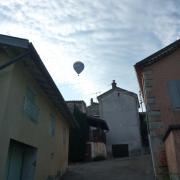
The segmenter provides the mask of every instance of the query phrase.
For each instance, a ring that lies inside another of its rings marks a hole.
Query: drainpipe
[[[31,53],[31,51],[29,50],[19,55],[12,59],[8,62],[2,65],[0,65],[0,70],[2,70],[11,65],[15,63],[20,60],[22,60],[22,58],[23,58]]]
[[[151,140],[150,133],[149,124],[148,116],[146,113],[146,119],[147,121],[145,122],[148,122],[147,125],[148,135],[148,139],[150,147],[151,156],[153,168],[155,177],[156,179],[157,176],[155,168],[154,155],[153,153]]]
[[[149,133],[148,136],[150,148],[151,153],[152,161],[153,168],[155,177],[156,179],[157,176],[155,168],[154,155],[152,149],[152,147],[150,135]]]

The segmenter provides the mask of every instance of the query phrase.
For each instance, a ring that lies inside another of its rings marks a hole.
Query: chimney
[[[90,100],[91,106],[93,103],[93,98],[91,98]]]
[[[115,89],[116,88],[116,84],[115,80],[113,80],[112,85],[112,89]]]

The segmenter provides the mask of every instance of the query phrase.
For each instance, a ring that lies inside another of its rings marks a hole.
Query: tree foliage
[[[88,123],[87,122],[87,118],[86,114],[82,113],[79,109],[75,107],[74,110],[74,114],[73,112],[74,117],[78,123],[79,124],[79,128],[75,128],[70,130],[69,148],[69,160],[70,162],[74,162],[83,161],[85,156],[86,148],[86,143],[88,139],[89,129]]]
[[[139,113],[140,123],[140,129],[142,142],[143,146],[148,147],[149,146],[148,139],[148,132],[147,128],[146,115],[145,113]]]

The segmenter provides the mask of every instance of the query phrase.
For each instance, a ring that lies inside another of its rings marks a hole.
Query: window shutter
[[[38,120],[39,113],[39,109],[36,103],[36,96],[32,89],[28,88],[27,87],[26,94],[24,100],[24,111],[27,116],[34,122],[37,122]]]
[[[169,94],[170,95],[171,103],[173,107],[173,109],[179,109],[180,107],[180,80],[172,80],[168,82]]]
[[[26,97],[33,103],[35,103],[35,99],[36,95],[33,91],[33,90],[28,87],[26,91]]]
[[[56,118],[55,114],[51,114],[51,120],[50,124],[51,122],[50,127],[50,132],[51,136],[55,136],[56,124]]]

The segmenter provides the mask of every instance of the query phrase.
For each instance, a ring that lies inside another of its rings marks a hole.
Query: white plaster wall
[[[104,96],[99,99],[100,107],[100,118],[104,119],[108,124],[110,130],[107,134],[107,151],[111,153],[112,144],[128,144],[130,153],[131,154],[138,149],[141,150],[141,139],[140,134],[139,123],[138,106],[136,98],[130,95],[125,92],[121,92],[117,89],[115,89],[112,93]]]
[[[98,156],[102,156],[106,158],[107,156],[106,145],[104,143],[100,142],[90,142],[91,146],[91,158],[94,158]]]

